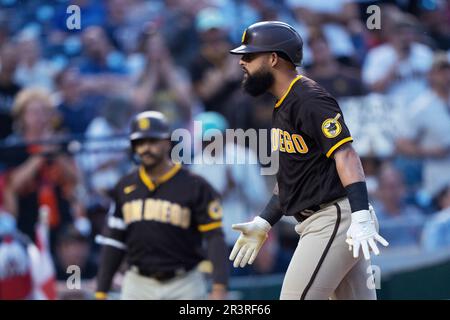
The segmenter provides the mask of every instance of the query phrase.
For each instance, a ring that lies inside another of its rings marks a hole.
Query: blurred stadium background
[[[192,129],[192,119],[201,119],[211,128],[269,129],[274,100],[270,97],[250,98],[240,90],[241,72],[236,58],[228,54],[228,50],[239,42],[246,26],[260,20],[280,20],[292,24],[304,38],[304,62],[300,72],[314,79],[338,98],[364,164],[371,199],[381,224],[381,234],[392,244],[373,260],[380,299],[450,299],[450,1],[428,0],[367,1],[327,0],[72,0],[0,0],[0,212],[0,298],[19,298],[30,294],[30,278],[39,278],[39,298],[93,299],[99,249],[94,237],[101,233],[109,202],[108,192],[122,174],[132,165],[126,136],[131,115],[144,110],[159,110],[168,116],[174,128]],[[230,224],[250,219],[264,205],[274,182],[274,176],[260,176],[256,165],[216,165],[191,168],[205,176],[224,197],[224,219],[227,241],[230,246],[238,236],[231,231]],[[284,219],[277,225],[253,266],[237,270],[231,269],[231,299],[277,299],[284,273],[297,241],[291,219]],[[382,28],[369,31],[367,7],[374,4],[380,7]],[[82,289],[74,290],[67,287],[69,265],[81,267]],[[67,7],[72,4],[80,7],[81,29],[69,30]],[[46,260],[41,256],[33,264],[33,254],[22,254],[31,240],[42,253],[48,248],[52,256]],[[36,227],[45,215],[51,237],[47,247]],[[53,267],[57,283],[56,292],[50,290]],[[257,151],[241,146],[243,151],[256,155]],[[117,291],[121,282],[120,274],[115,280]],[[29,263],[36,269],[29,275]]]

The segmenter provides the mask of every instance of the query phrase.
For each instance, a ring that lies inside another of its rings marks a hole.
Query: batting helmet
[[[130,140],[132,143],[137,140],[149,138],[158,139],[169,139],[171,134],[169,126],[167,120],[163,114],[159,112],[155,111],[148,111],[137,114],[133,120],[131,126]]]
[[[274,21],[265,21],[253,24],[246,29],[242,36],[241,46],[234,49],[230,50],[230,54],[240,54],[262,52],[281,52],[285,54],[294,65],[299,66],[301,65],[302,58],[303,40],[293,27],[284,22]]]

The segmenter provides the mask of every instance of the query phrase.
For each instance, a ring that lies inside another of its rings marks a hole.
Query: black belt
[[[333,200],[334,201],[328,202],[318,205],[311,206],[305,209],[298,213],[294,214],[295,219],[300,222],[305,220],[307,218],[316,212],[336,203],[346,198],[344,197]]]
[[[136,267],[137,272],[141,275],[147,277],[155,279],[159,281],[167,281],[172,279],[178,276],[184,275],[195,267],[195,265],[191,267],[184,267],[178,268],[174,270],[161,271],[151,270],[144,268],[140,267]]]

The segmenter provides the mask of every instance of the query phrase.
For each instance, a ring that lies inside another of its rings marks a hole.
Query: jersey
[[[335,99],[314,81],[301,75],[292,81],[286,93],[277,102],[273,111],[271,136],[272,146],[272,152],[279,152],[279,169],[277,175],[280,203],[282,211],[285,215],[295,215],[306,209],[326,203],[345,196],[346,192],[338,176],[335,162],[332,158],[334,151],[344,144],[353,141],[349,131],[344,121],[341,109]]]
[[[190,172],[177,164],[156,182],[150,179],[142,166],[120,180],[113,192],[114,203],[111,208],[108,219],[109,234],[107,239],[114,241],[113,246],[126,249],[126,258],[129,265],[133,265],[143,269],[158,272],[172,271],[182,268],[188,269],[192,268],[205,258],[202,246],[202,234],[210,232],[222,232],[222,210],[218,194],[204,179]]]

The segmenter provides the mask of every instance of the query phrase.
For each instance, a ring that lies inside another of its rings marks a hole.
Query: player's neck
[[[170,170],[174,165],[172,161],[166,159],[157,165],[153,167],[149,168],[145,167],[146,174],[154,181],[155,180],[162,176]]]
[[[277,75],[274,83],[270,90],[269,90],[271,94],[275,96],[278,101],[287,91],[289,87],[292,82],[298,75],[296,71],[292,69],[292,71],[285,73],[281,73]]]

